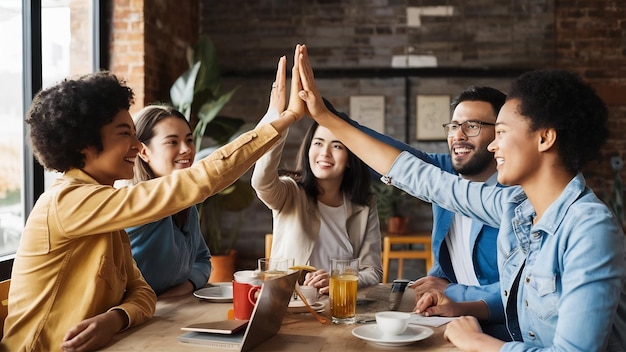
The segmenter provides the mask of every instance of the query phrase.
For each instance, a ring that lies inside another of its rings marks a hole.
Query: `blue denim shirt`
[[[425,201],[437,203],[443,207],[480,220],[494,227],[500,227],[498,239],[498,263],[500,270],[500,285],[503,304],[517,313],[517,317],[506,316],[507,323],[517,323],[521,332],[521,342],[507,342],[501,351],[533,351],[537,350],[570,351],[605,351],[610,334],[625,334],[611,329],[613,325],[623,324],[623,315],[616,314],[618,303],[626,297],[622,292],[626,273],[626,262],[624,256],[624,235],[614,216],[586,185],[581,173],[573,178],[557,200],[550,206],[537,224],[533,225],[535,211],[520,187],[497,187],[461,179],[428,164],[404,151],[395,161],[388,175],[392,184]],[[517,275],[521,269],[516,302],[509,302],[508,298]]]

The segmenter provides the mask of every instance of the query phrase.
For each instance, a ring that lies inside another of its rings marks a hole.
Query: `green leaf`
[[[241,127],[245,123],[243,119],[221,116],[217,116],[212,122],[205,132],[205,136],[209,137],[216,141],[220,145],[224,144],[232,140],[234,136],[238,133]]]
[[[381,223],[389,217],[401,215],[401,206],[404,198],[408,195],[403,191],[393,186],[380,183],[372,183],[372,191],[376,196],[378,213]]]
[[[217,56],[215,48],[208,36],[204,34],[200,36],[198,42],[193,46],[194,60],[202,63],[202,67],[197,77],[195,94],[208,91],[211,97],[215,97],[219,92],[221,81],[221,76],[218,64]]]
[[[189,121],[190,116],[190,109],[194,99],[194,89],[196,78],[202,63],[198,62],[179,77],[174,83],[170,89],[170,97],[174,108],[185,114],[185,115]]]
[[[249,182],[245,182],[238,180],[228,188],[228,193],[220,192],[220,199],[219,201],[222,209],[228,211],[236,212],[241,211],[251,205],[254,199],[255,195],[254,191]]]
[[[242,121],[241,123],[224,121],[215,121],[215,118],[219,112],[230,100],[237,88],[236,88],[223,95],[216,101],[211,101],[204,104],[198,113],[198,123],[193,132],[195,142],[198,150],[201,148],[202,137],[207,136],[213,138],[217,143],[222,144],[226,143],[237,130],[244,121],[240,119],[234,119],[238,121]],[[237,126],[234,130],[229,129],[230,126]],[[207,127],[211,126],[209,128],[207,133]]]

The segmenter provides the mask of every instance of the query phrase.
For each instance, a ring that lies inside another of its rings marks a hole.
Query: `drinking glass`
[[[260,272],[263,281],[287,275],[289,266],[289,260],[286,258],[260,258],[258,261],[258,269]]]
[[[332,322],[336,324],[355,324],[357,295],[358,273],[359,262],[358,258],[331,258],[331,272],[329,289],[330,305],[332,318]]]

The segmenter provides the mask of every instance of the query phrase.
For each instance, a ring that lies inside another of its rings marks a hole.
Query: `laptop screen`
[[[241,351],[246,352],[277,334],[280,329],[283,319],[287,311],[289,303],[293,294],[296,282],[299,276],[299,271],[264,282],[245,333],[243,345]]]
[[[270,280],[264,282],[251,316],[250,320],[244,332],[238,332],[231,334],[222,334],[195,332],[190,332],[179,336],[178,341],[183,343],[207,345],[217,349],[236,350],[247,352],[262,343],[276,335],[280,329],[284,317],[287,311],[289,303],[293,295],[295,284],[300,274],[300,271],[296,271],[287,275]]]

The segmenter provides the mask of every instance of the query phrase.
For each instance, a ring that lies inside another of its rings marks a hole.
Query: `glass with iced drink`
[[[355,323],[356,311],[358,272],[359,262],[358,258],[331,258],[331,272],[329,289],[330,305],[333,324],[351,324]]]

